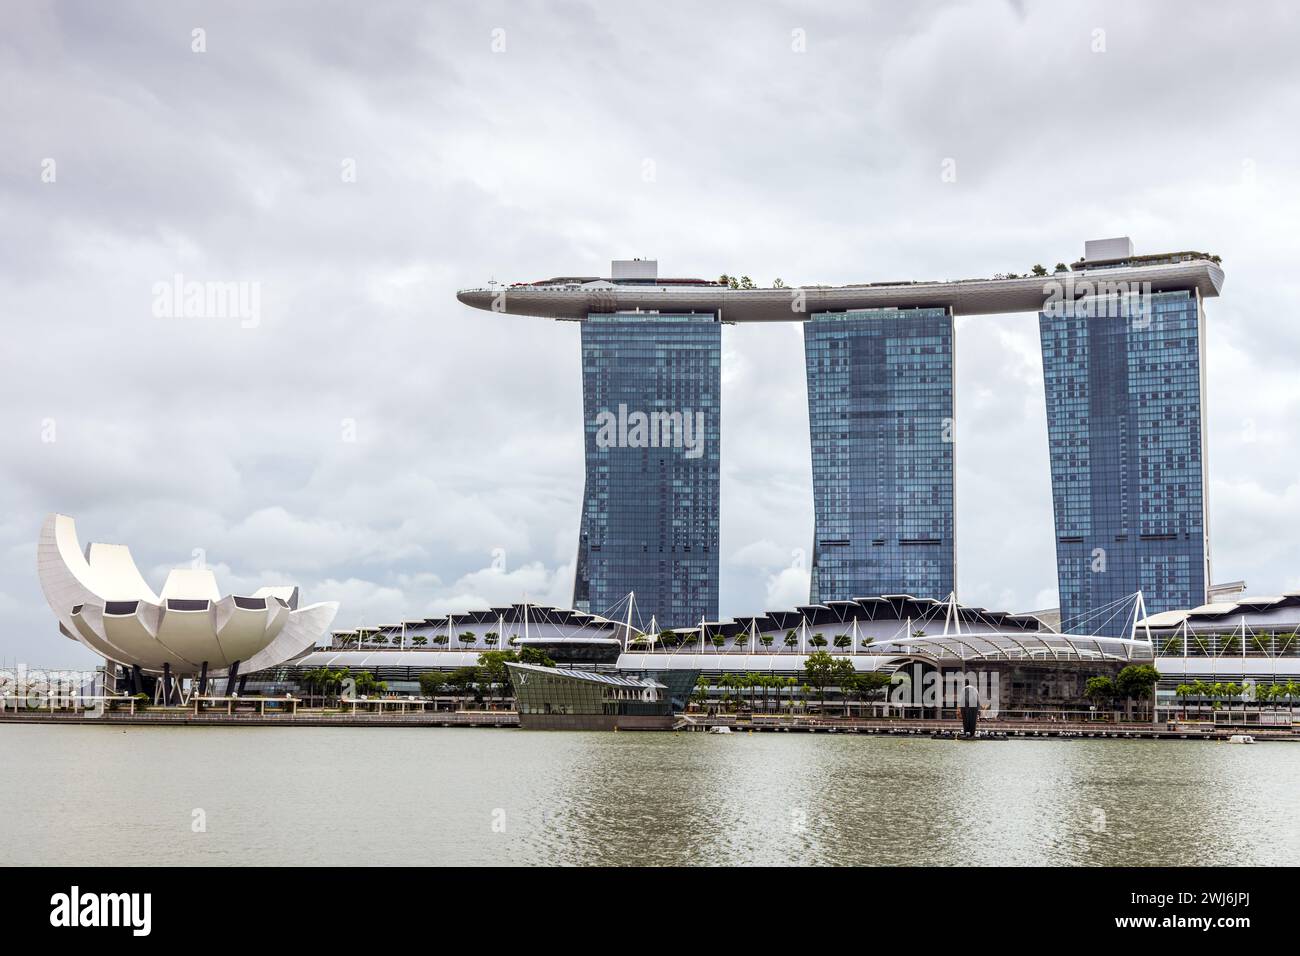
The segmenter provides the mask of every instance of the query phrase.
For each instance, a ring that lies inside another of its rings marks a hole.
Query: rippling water
[[[1181,864],[1290,864],[1300,857],[1300,829],[1292,816],[1300,782],[1300,745],[1094,740],[981,742],[795,734],[573,733],[450,728],[137,728],[9,726],[0,726],[0,832],[8,863],[382,864]],[[207,832],[191,832],[196,808],[203,811]]]

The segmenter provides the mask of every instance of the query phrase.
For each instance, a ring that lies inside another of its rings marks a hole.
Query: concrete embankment
[[[374,727],[414,726],[419,727],[518,727],[518,714],[511,712],[422,712],[386,715],[297,713],[276,715],[209,713],[195,714],[191,711],[174,711],[152,710],[134,714],[106,714],[96,717],[83,714],[36,712],[9,712],[0,717],[0,727],[9,724],[136,726],[292,726],[297,727],[330,726]]]

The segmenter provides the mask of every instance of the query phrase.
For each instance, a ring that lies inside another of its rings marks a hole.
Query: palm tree
[[[325,667],[320,667],[304,671],[301,678],[307,690],[310,699],[312,688],[323,682],[324,676],[328,671]]]
[[[1231,718],[1232,710],[1232,697],[1237,689],[1236,683],[1226,682],[1216,682],[1213,686],[1214,696],[1216,701],[1222,701],[1226,703],[1229,718]]]
[[[1202,679],[1198,679],[1192,683],[1194,694],[1198,699],[1198,717],[1204,707],[1201,702],[1212,696],[1212,686]]]
[[[709,683],[706,677],[699,676],[691,695],[692,699],[698,704],[702,706],[707,705],[707,695]]]
[[[1176,695],[1182,703],[1183,707],[1183,719],[1187,720],[1187,698],[1193,694],[1194,690],[1194,686],[1186,683],[1180,683],[1176,688]]]
[[[1279,693],[1280,687],[1275,683],[1264,684],[1258,682],[1255,687],[1255,700],[1261,712],[1261,720],[1264,705],[1270,703],[1276,698],[1281,696]]]
[[[756,710],[756,688],[763,686],[764,676],[756,672],[750,672],[746,674],[746,681],[750,690],[750,702],[751,714]]]

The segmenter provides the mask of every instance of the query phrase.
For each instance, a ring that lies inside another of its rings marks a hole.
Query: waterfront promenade
[[[114,711],[95,716],[82,712],[37,710],[4,712],[0,717],[0,727],[7,723],[58,725],[149,726],[442,727],[519,728],[519,716],[514,710],[419,711],[378,713],[306,710],[265,713],[254,711],[194,711],[188,708],[152,708],[134,713]],[[1300,741],[1297,728],[1248,726],[1211,722],[1085,721],[1010,718],[979,720],[979,734],[995,734],[1006,739],[1051,738],[1076,739],[1144,739],[1224,741],[1236,734],[1248,733],[1258,741]],[[720,715],[680,714],[672,729],[678,732],[704,732],[723,726],[736,733],[784,732],[892,736],[927,736],[959,732],[958,720],[911,718],[880,719],[810,715]]]

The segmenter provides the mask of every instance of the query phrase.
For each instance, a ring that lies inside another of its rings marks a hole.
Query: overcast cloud
[[[34,576],[35,538],[45,512],[72,513],[85,541],[126,542],[155,585],[199,550],[228,591],[292,581],[308,600],[341,600],[340,626],[391,621],[521,599],[569,604],[582,480],[580,368],[576,325],[472,311],[454,300],[456,288],[563,274],[606,274],[611,257],[659,257],[661,274],[712,277],[724,272],[792,284],[975,277],[1077,259],[1087,238],[1131,234],[1140,252],[1194,249],[1221,254],[1228,281],[1207,308],[1211,531],[1216,580],[1244,578],[1259,595],[1300,588],[1300,516],[1296,296],[1300,88],[1300,21],[1290,3],[854,3],[808,12],[791,3],[8,3],[0,36],[0,297],[5,333],[0,420],[8,440],[0,490],[0,659],[52,666],[93,663],[91,655],[59,637]],[[1056,605],[1046,428],[1035,316],[958,320],[957,478],[959,596],[968,603],[1019,610]],[[722,614],[733,615],[806,600],[807,576],[792,555],[811,546],[812,516],[801,332],[785,326],[724,328]],[[259,282],[261,320],[155,318],[152,287],[180,273],[187,279]],[[956,161],[956,182],[941,181],[944,160]]]

